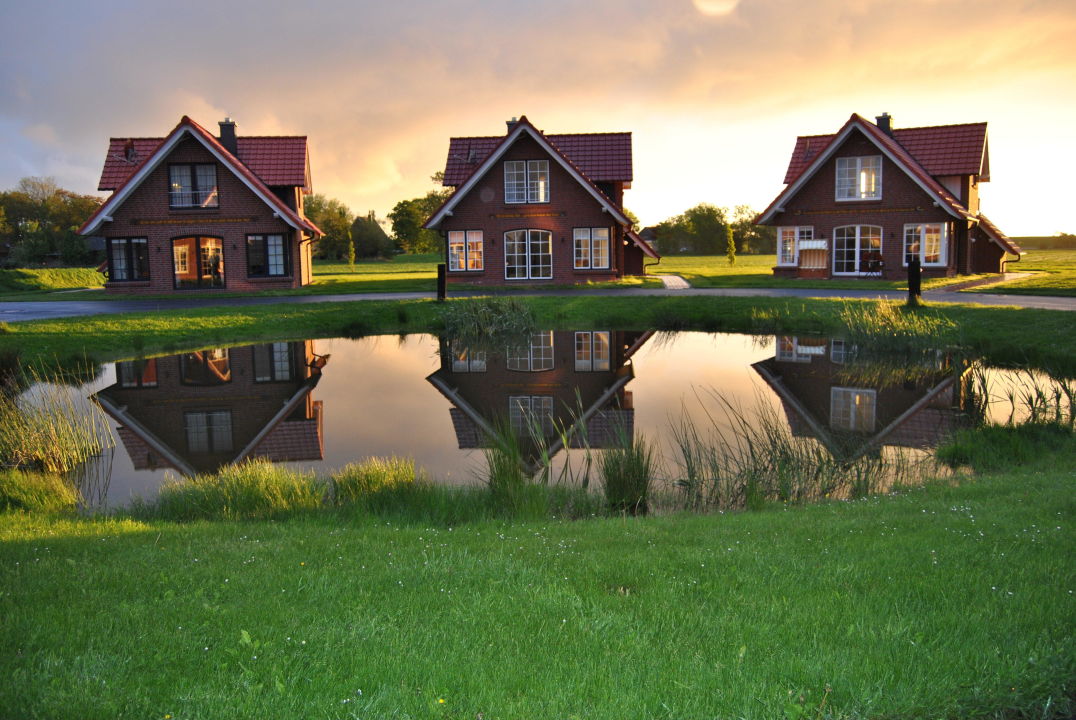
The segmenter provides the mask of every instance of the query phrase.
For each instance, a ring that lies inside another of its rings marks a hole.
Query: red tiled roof
[[[858,130],[872,140],[929,193],[933,195],[957,217],[975,218],[958,199],[933,176],[898,142],[875,125],[854,112],[838,133],[827,136],[814,136],[798,139],[812,141],[804,143],[806,164],[798,170],[786,187],[754,221],[764,225],[780,207],[781,202],[798,192],[798,185],[806,179],[805,173],[813,167],[817,169],[820,156],[830,154],[835,148],[834,143],[841,141],[853,130]]]
[[[892,139],[901,147],[930,175],[936,177],[950,175],[980,175],[980,181],[989,181],[989,170],[987,156],[987,123],[968,124],[895,129]],[[813,160],[837,135],[798,136],[784,179],[785,184],[790,184],[808,167]]]
[[[980,213],[978,216],[980,226],[985,233],[992,238],[1008,253],[1019,256],[1022,252],[1022,249],[1006,235],[991,221],[984,215]]]
[[[178,141],[185,131],[196,137],[221,159],[227,167],[243,180],[268,204],[274,208],[277,214],[294,227],[302,228],[316,235],[325,235],[315,224],[290,208],[272,192],[264,181],[219,142],[218,138],[187,116],[183,116],[171,133],[160,141],[143,157],[131,157],[131,162],[123,161],[132,167],[127,177],[84,223],[78,230],[78,234],[86,234],[99,224],[98,218],[105,216],[124,201],[131,190],[136,187],[135,176],[147,162],[156,157],[155,163],[161,161],[160,154],[165,144]],[[122,147],[120,158],[125,157],[126,147]]]
[[[545,139],[560,151],[564,157],[592,182],[613,181],[631,182],[633,178],[632,141],[630,132],[544,135]],[[470,176],[495,149],[506,136],[490,137],[463,137],[451,138],[445,170],[444,186],[457,186],[466,181]]]
[[[554,157],[585,188],[606,208],[617,221],[627,226],[630,222],[623,213],[623,208],[619,206],[600,189],[595,184],[596,180],[587,175],[557,146],[550,141],[550,137],[588,137],[587,135],[577,136],[547,136],[535,127],[525,115],[520,117],[511,131],[503,137],[485,138],[477,138],[481,140],[490,140],[494,142],[493,148],[487,151],[482,161],[477,162],[469,169],[467,177],[457,186],[455,190],[422,226],[427,229],[435,229],[443,218],[473,187],[473,183],[479,179],[476,173],[481,172],[524,133],[528,133]],[[609,137],[615,135],[625,137],[630,150],[630,133],[595,134]],[[477,155],[477,151],[470,157],[471,161]],[[453,157],[450,150],[449,161]],[[447,179],[444,184],[449,185]]]
[[[267,186],[299,186],[309,190],[307,154],[307,140],[305,136],[238,136],[237,141],[238,159],[245,165]],[[111,191],[120,187],[157,148],[165,138],[111,138],[98,187],[99,191]]]

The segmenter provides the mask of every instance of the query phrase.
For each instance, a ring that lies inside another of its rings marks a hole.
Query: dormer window
[[[549,160],[529,160],[527,161],[505,161],[504,166],[505,203],[544,203],[549,202]]]
[[[877,200],[882,198],[882,157],[874,156],[836,158],[836,200],[840,201],[857,200]]]
[[[217,208],[219,203],[216,175],[216,165],[211,163],[205,164],[174,164],[169,167],[170,188],[169,203],[170,208]]]

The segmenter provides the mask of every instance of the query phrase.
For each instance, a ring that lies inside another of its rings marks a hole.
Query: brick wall
[[[623,274],[625,249],[623,229],[602,207],[600,203],[529,136],[524,133],[505,154],[455,207],[452,215],[443,220],[440,228],[445,235],[451,230],[482,230],[484,243],[484,270],[480,272],[448,272],[448,282],[459,283],[509,285],[567,284],[615,279]],[[520,229],[546,230],[552,232],[552,278],[547,280],[506,280],[504,266],[504,232]],[[536,160],[549,159],[550,183],[550,203],[505,203],[503,162],[510,160]],[[610,270],[575,270],[573,230],[578,227],[610,227]]]
[[[309,282],[309,267],[303,264],[310,254],[302,249],[310,243],[300,243],[301,234],[282,220],[273,217],[273,209],[256,196],[237,176],[223,166],[196,139],[188,138],[179,143],[170,154],[144,181],[113,214],[113,222],[104,224],[100,233],[106,237],[147,237],[150,269],[148,281],[120,281],[106,283],[106,289],[113,293],[198,293],[215,292],[216,288],[175,289],[172,243],[175,238],[198,236],[221,238],[224,257],[224,291],[294,288]],[[219,193],[219,208],[169,209],[169,163],[215,163]],[[247,273],[246,235],[252,233],[279,233],[289,239],[291,276],[284,278],[248,278]]]
[[[128,414],[199,471],[212,472],[231,460],[255,437],[298,390],[311,372],[305,364],[308,358],[310,341],[290,343],[294,375],[294,380],[279,382],[255,382],[253,346],[230,348],[229,355],[230,382],[209,386],[183,384],[181,355],[155,358],[157,383],[156,387],[124,388],[117,383],[99,392],[120,407],[126,406]],[[187,412],[231,410],[232,449],[224,452],[199,454],[188,451],[185,416]],[[309,395],[283,423],[301,427],[304,420],[314,420],[312,427],[320,435],[320,418],[316,416],[317,404]],[[146,451],[141,443],[130,442],[121,432],[125,447],[140,455]],[[309,435],[311,427],[299,434]],[[131,456],[137,465],[142,459]],[[317,436],[314,448],[321,441]]]
[[[947,268],[924,268],[924,277],[950,276],[956,273],[957,243],[966,241],[966,223],[954,218],[942,208],[934,206],[934,200],[860,132],[856,131],[850,135],[832,157],[785,205],[785,212],[777,214],[772,224],[779,226],[814,226],[814,237],[828,239],[828,269],[815,275],[833,277],[833,229],[848,225],[876,225],[882,228],[882,256],[885,279],[899,279],[906,277],[906,269],[903,264],[904,225],[912,223],[954,223],[947,251]],[[840,157],[871,156],[882,154],[882,196],[881,200],[839,201],[835,199],[836,177],[836,159]],[[811,271],[801,272],[794,268],[775,268],[775,275],[805,276]]]

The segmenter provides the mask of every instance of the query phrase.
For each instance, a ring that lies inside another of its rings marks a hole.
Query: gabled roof
[[[311,192],[307,140],[306,136],[238,136],[237,141],[237,158],[267,186],[299,186],[307,193]],[[166,138],[111,138],[98,187],[98,191],[113,191],[120,187],[159,146]]]
[[[583,174],[593,182],[616,181],[629,182],[633,180],[632,141],[631,132],[544,135],[545,139],[554,146]],[[484,137],[451,137],[443,180],[444,186],[457,186],[465,182],[496,148],[504,140],[504,136],[488,136]]]
[[[894,129],[893,138],[930,175],[936,177],[952,175],[978,175],[980,181],[989,181],[989,165],[987,135],[987,123],[981,123]],[[837,135],[798,136],[786,173],[784,184],[792,183],[809,165],[812,161]]]
[[[96,231],[127,198],[164,160],[180,141],[187,137],[191,137],[198,141],[226,167],[230,170],[256,195],[290,226],[319,236],[324,234],[316,225],[290,208],[270,190],[266,183],[241,161],[221,144],[217,138],[187,116],[183,116],[175,128],[145,156],[117,189],[87,220],[79,230],[79,234],[88,235]]]
[[[1006,252],[1017,256],[1021,255],[1022,249],[1006,235],[991,221],[984,215],[980,213],[978,217],[980,227],[988,237],[996,243]]]
[[[967,210],[951,192],[943,186],[898,142],[869,121],[857,114],[853,114],[837,134],[830,136],[813,136],[820,146],[818,150],[811,150],[811,158],[806,166],[758,217],[755,222],[761,224],[772,221],[775,215],[832,156],[848,137],[855,131],[859,131],[904,172],[954,218],[975,219],[975,215]]]
[[[495,164],[524,132],[531,137],[587,191],[622,226],[630,227],[632,223],[617,205],[613,202],[557,147],[552,144],[549,139],[530,123],[525,116],[521,116],[511,131],[487,154],[485,158],[424,225],[424,228],[435,229],[446,216],[450,215],[453,209],[474,187],[477,183]]]

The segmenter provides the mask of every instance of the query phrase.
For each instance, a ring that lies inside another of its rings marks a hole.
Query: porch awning
[[[803,240],[799,241],[799,250],[823,250],[827,249],[827,239],[812,239],[810,240]]]

